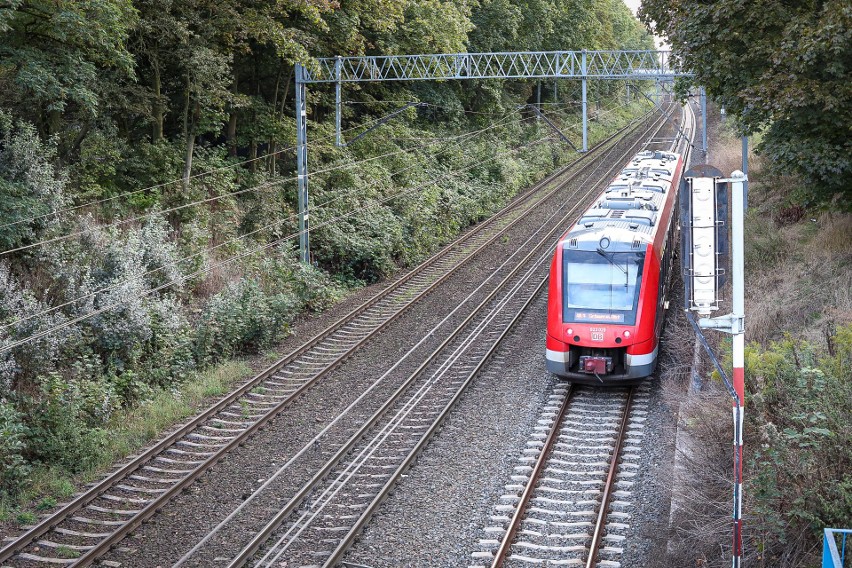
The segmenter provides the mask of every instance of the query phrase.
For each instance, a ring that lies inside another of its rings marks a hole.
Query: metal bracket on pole
[[[518,109],[529,108],[536,114],[538,118],[545,121],[559,136],[559,137],[573,149],[579,152],[577,148],[559,128],[545,115],[541,112],[539,108],[534,105],[528,104],[520,107]]]
[[[732,334],[740,334],[745,332],[744,315],[726,314],[726,315],[710,318],[701,318],[698,322],[699,327],[706,329],[715,329],[722,332]]]
[[[581,66],[582,86],[582,111],[583,141],[582,152],[588,152],[588,123],[587,100],[587,54],[585,49],[582,52]]]
[[[306,90],[304,79],[305,68],[301,65],[296,63],[295,68],[296,83],[295,90],[296,121],[297,127],[297,167],[298,189],[298,201],[300,248],[300,257],[303,262],[310,263],[309,229],[308,221],[309,217],[308,209],[309,203],[308,197],[307,154]]]

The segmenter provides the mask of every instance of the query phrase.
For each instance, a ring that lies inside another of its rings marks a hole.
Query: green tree
[[[7,250],[33,241],[47,229],[53,221],[49,214],[61,208],[64,202],[64,191],[67,180],[65,172],[54,167],[56,156],[55,139],[43,144],[33,125],[22,120],[14,121],[10,115],[0,109],[0,249]]]
[[[788,171],[800,173],[807,181],[810,198],[825,199],[841,191],[847,206],[852,205],[852,131],[852,8],[847,0],[809,0],[805,2],[716,0],[698,3],[681,0],[644,0],[639,16],[659,34],[667,36],[674,51],[695,75],[694,84],[705,86],[709,94],[737,118],[746,134],[766,130],[761,148],[775,165]]]
[[[43,133],[68,135],[70,139],[65,154],[79,145],[91,122],[102,111],[104,83],[108,77],[103,70],[118,70],[121,76],[128,78],[133,75],[133,59],[126,45],[127,36],[137,17],[130,0],[11,0],[0,14],[0,105],[13,108],[22,116],[37,124]]]

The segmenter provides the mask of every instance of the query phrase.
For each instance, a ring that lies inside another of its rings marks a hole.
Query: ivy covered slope
[[[526,81],[363,85],[345,89],[344,137],[350,141],[370,123],[410,101],[424,101],[347,148],[334,148],[333,91],[317,87],[308,92],[314,266],[297,262],[293,62],[337,54],[422,53],[510,49],[651,48],[650,38],[619,0],[525,2],[366,0],[356,2],[227,0],[212,2],[189,0],[13,0],[0,7],[0,434],[0,521],[6,520],[45,472],[59,498],[70,489],[64,478],[107,462],[190,410],[188,401],[226,389],[223,375],[241,376],[248,369],[225,361],[242,354],[262,352],[282,338],[297,313],[328,307],[353,286],[375,281],[419,260],[467,226],[484,218],[525,186],[576,155],[544,126],[516,108],[535,99],[535,83]],[[601,83],[591,87],[598,122],[591,122],[593,142],[648,108],[641,100],[627,105],[622,85]],[[571,136],[578,137],[577,84],[566,81],[543,89],[546,112]],[[140,416],[150,419],[132,435],[116,435]],[[19,511],[19,522],[29,522],[28,511]]]

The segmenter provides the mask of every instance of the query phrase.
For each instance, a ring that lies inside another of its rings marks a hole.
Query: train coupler
[[[612,357],[592,356],[581,356],[579,362],[581,370],[587,374],[604,375],[612,372],[613,368],[613,361]]]

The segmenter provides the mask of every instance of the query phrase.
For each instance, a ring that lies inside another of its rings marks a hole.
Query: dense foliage
[[[752,434],[747,442],[751,449],[747,466],[746,491],[750,547],[767,566],[800,566],[810,553],[809,546],[799,546],[798,541],[809,541],[826,527],[852,527],[852,459],[848,450],[852,441],[849,419],[852,400],[852,325],[839,328],[835,335],[829,336],[828,348],[822,348],[810,342],[787,339],[772,344],[766,349],[753,345],[746,350],[746,367],[748,402],[746,431]]]
[[[846,207],[852,206],[852,89],[852,8],[847,0],[832,0],[745,2],[737,0],[714,0],[698,3],[685,0],[643,0],[640,17],[659,34],[667,36],[674,51],[695,75],[694,84],[705,86],[709,94],[739,120],[745,132],[764,131],[761,149],[778,168],[801,174],[807,183],[806,201],[821,201],[841,193]]]
[[[366,124],[412,100],[424,102],[349,147],[334,147],[333,90],[316,87],[309,91],[313,266],[296,261],[295,219],[293,65],[321,55],[448,52],[506,49],[649,48],[651,40],[620,0],[537,0],[513,2],[502,0],[275,0],[11,0],[0,4],[0,467],[0,495],[15,493],[35,470],[51,467],[65,473],[86,470],[103,458],[109,430],[124,412],[171,390],[199,371],[236,355],[261,352],[285,335],[299,311],[324,309],[349,287],[378,279],[416,261],[500,206],[519,190],[574,155],[544,124],[516,109],[535,98],[535,83],[529,80],[345,87],[344,137],[351,140]],[[621,85],[593,84],[590,96],[596,107],[593,140],[631,120],[645,103],[626,104]],[[570,133],[577,136],[576,84],[565,80],[543,94],[548,113]]]

